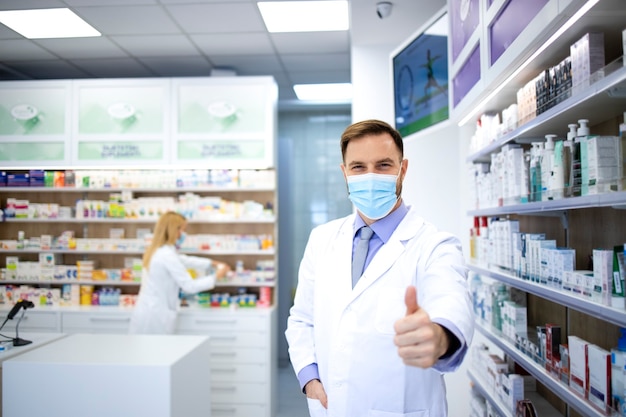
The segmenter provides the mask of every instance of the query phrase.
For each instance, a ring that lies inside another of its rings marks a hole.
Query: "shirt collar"
[[[396,209],[386,216],[376,221],[369,226],[379,238],[386,244],[389,239],[402,220],[408,212],[408,208],[402,199],[400,204],[397,209]],[[357,213],[354,225],[354,235],[362,227],[366,225],[363,219]]]

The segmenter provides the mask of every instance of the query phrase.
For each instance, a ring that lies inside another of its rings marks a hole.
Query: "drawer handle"
[[[223,407],[216,407],[214,406],[210,409],[214,412],[223,412],[234,413],[236,412],[236,408],[232,407],[227,407],[229,408]]]
[[[216,369],[215,369],[210,370],[214,373],[234,373],[236,372],[236,368],[218,368]]]
[[[210,336],[211,339],[218,340],[236,340],[237,337],[233,335],[234,336],[221,336],[215,335],[217,336]]]
[[[130,320],[130,318],[107,318],[93,317],[89,317],[90,321],[95,322],[129,322]]]
[[[236,391],[236,387],[234,386],[230,386],[232,387],[211,387],[211,390],[216,391],[227,391],[232,392]]]
[[[234,324],[238,321],[234,319],[230,320],[221,320],[201,319],[196,319],[196,323],[201,324]]]
[[[235,357],[237,353],[233,352],[212,352],[211,355],[212,356],[233,357]]]

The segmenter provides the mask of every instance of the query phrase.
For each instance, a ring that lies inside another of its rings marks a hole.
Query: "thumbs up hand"
[[[449,344],[448,336],[440,325],[432,322],[427,312],[419,307],[417,300],[417,292],[415,286],[408,286],[405,295],[405,303],[407,308],[405,317],[396,321],[394,327],[396,334],[393,341],[398,348],[398,354],[406,365],[414,366],[424,368],[428,368],[434,365],[447,351]]]

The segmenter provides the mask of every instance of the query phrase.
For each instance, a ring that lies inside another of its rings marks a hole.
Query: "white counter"
[[[2,417],[2,397],[1,393],[2,389],[2,366],[3,362],[18,355],[22,354],[45,345],[60,338],[65,337],[65,334],[57,333],[20,333],[19,335],[20,339],[31,341],[33,343],[21,346],[15,346],[8,349],[0,351],[0,417]],[[15,332],[11,331],[12,332],[2,332],[7,336],[15,337]]]
[[[101,417],[148,416],[152,417],[207,416],[210,412],[210,363],[209,340],[208,336],[160,335],[125,335],[73,334],[5,361],[3,365],[3,411],[5,416],[30,415],[62,415],[66,417]]]

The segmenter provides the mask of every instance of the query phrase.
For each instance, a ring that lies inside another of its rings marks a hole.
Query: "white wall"
[[[469,221],[465,214],[467,197],[465,191],[465,158],[467,145],[461,143],[459,129],[456,124],[446,122],[412,136],[405,141],[405,156],[410,162],[403,188],[403,197],[407,203],[416,206],[426,220],[430,221],[440,228],[458,236],[464,244],[464,249],[467,258],[468,245]],[[354,90],[352,112],[353,121],[375,118],[383,120],[393,125],[393,91],[389,65],[390,54],[404,39],[396,44],[384,45],[360,45],[353,39],[351,52],[352,82]],[[457,372],[446,375],[449,416],[461,417],[469,415],[470,393],[470,382],[466,372],[468,361],[467,360]],[[415,27],[409,33],[419,28]]]

